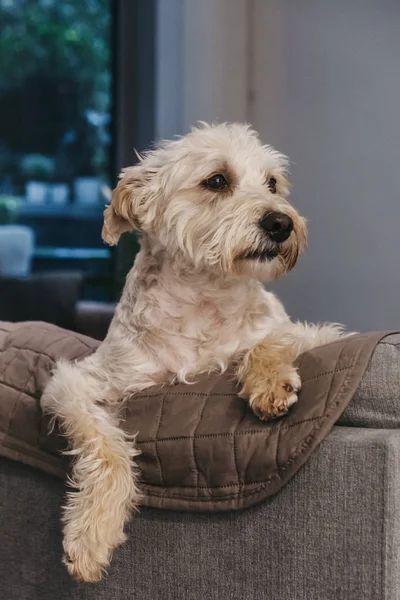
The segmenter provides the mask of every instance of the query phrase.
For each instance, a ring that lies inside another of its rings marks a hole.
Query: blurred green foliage
[[[90,107],[104,114],[110,110],[110,63],[111,55],[110,32],[110,0],[0,0],[0,90],[19,86],[29,77],[41,72],[48,73],[59,79],[75,79],[79,70],[80,93],[79,102],[82,111]]]
[[[48,181],[52,180],[54,173],[54,161],[49,157],[39,154],[28,154],[21,160],[20,169],[24,176],[25,180]]]
[[[0,195],[0,225],[11,224],[17,220],[19,204],[18,200],[15,197],[7,195]]]

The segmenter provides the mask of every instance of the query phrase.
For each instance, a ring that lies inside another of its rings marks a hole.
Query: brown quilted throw
[[[302,384],[299,400],[286,417],[270,422],[260,422],[239,396],[232,374],[203,376],[194,384],[152,388],[144,393],[133,396],[125,407],[125,428],[132,433],[138,432],[137,443],[142,453],[138,458],[145,506],[192,511],[217,511],[241,509],[260,502],[279,491],[306,461],[329,432],[355,393],[375,346],[388,333],[369,333],[346,338],[303,354],[298,361]],[[69,465],[61,452],[66,447],[64,438],[55,431],[49,435],[47,418],[42,418],[39,401],[55,361],[62,357],[72,360],[82,358],[96,349],[100,342],[44,323],[0,323],[0,455],[20,461],[64,479]]]

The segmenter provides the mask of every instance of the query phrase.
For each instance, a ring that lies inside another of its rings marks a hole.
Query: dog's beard
[[[256,248],[252,248],[244,251],[237,256],[236,260],[248,260],[252,261],[254,260],[258,260],[262,262],[267,262],[272,260],[277,257],[280,253],[280,249],[278,245],[267,248],[262,247]]]
[[[235,270],[240,273],[249,275],[264,281],[271,281],[283,275],[292,269],[296,263],[301,249],[297,235],[291,235],[289,240],[279,244],[265,241],[250,246],[236,255],[235,260],[236,267]]]
[[[238,253],[235,258],[235,262],[237,261],[251,265],[263,265],[267,268],[271,262],[274,266],[275,277],[289,271],[294,267],[301,252],[305,247],[307,238],[305,227],[300,227],[299,231],[294,230],[286,241],[279,243],[264,239],[256,241],[247,248]]]
[[[251,277],[260,281],[272,281],[284,273],[284,265],[279,259],[281,249],[278,244],[261,242],[261,244],[257,244],[252,245],[238,253],[235,258],[233,267],[233,271],[238,274]]]

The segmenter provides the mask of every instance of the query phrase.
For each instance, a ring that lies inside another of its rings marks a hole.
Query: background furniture
[[[114,303],[80,300],[83,281],[83,273],[76,271],[60,271],[29,275],[24,277],[0,277],[0,320],[13,322],[34,320],[47,322],[88,335],[97,339],[104,339],[115,308]]]

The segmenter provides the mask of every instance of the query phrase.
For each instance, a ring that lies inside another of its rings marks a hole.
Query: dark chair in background
[[[83,275],[79,272],[50,272],[39,274],[34,274],[21,277],[0,277],[0,320],[16,322],[21,321],[44,321],[102,340],[105,336],[114,311],[115,305],[112,303],[80,300],[83,283]]]

